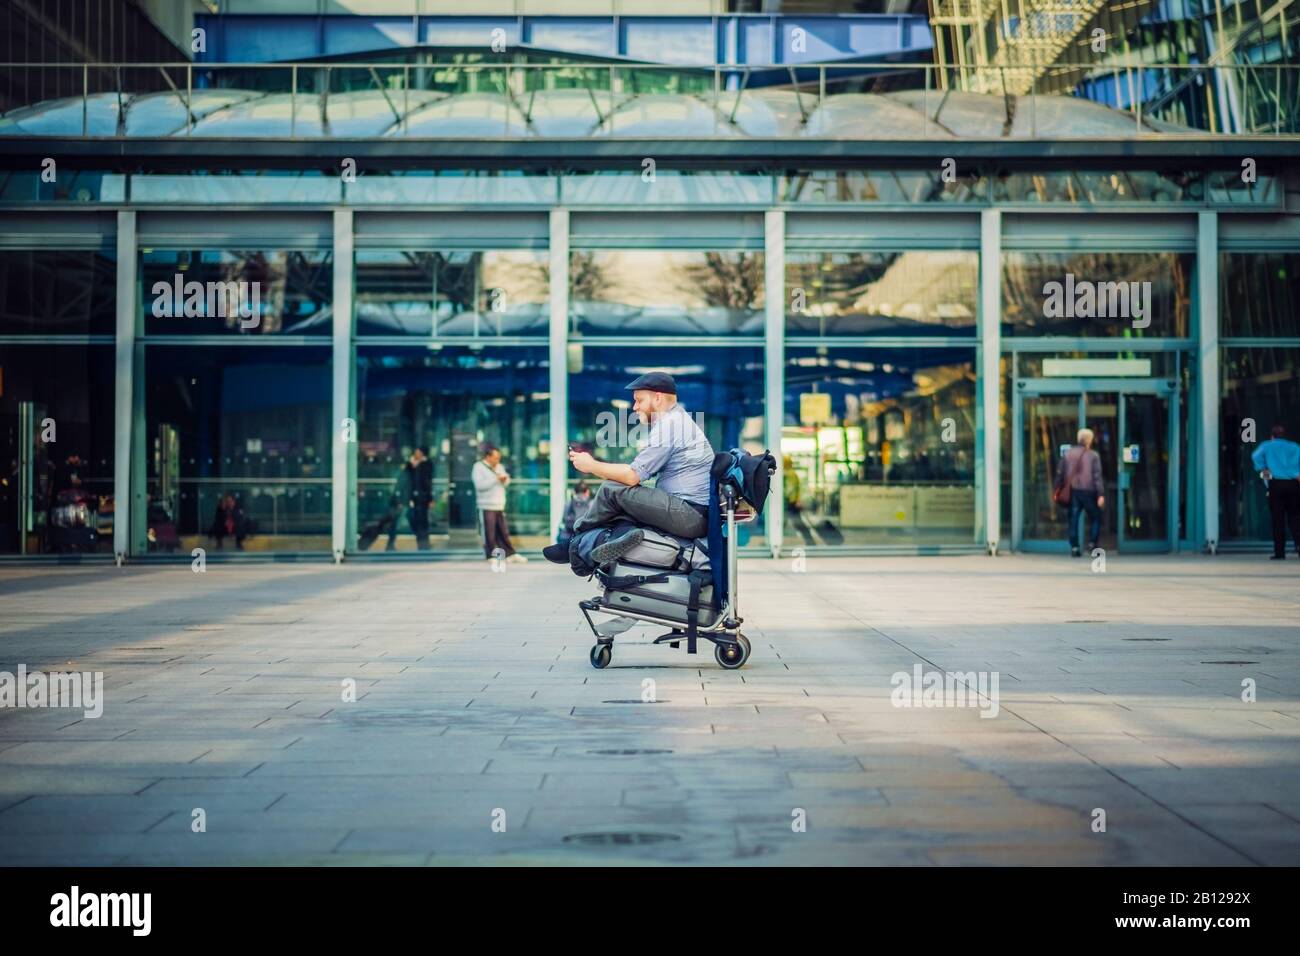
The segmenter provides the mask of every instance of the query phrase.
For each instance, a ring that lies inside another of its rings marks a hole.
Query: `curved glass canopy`
[[[1156,132],[1192,133],[1196,130],[1145,120],[1139,129],[1132,115],[1075,97],[1039,95],[1015,98],[1012,108],[1002,95],[914,90],[885,93],[844,93],[824,96],[787,89],[724,91],[717,96],[691,93],[612,93],[608,90],[556,89],[531,92],[443,92],[428,90],[360,90],[323,95],[232,89],[198,89],[187,95],[184,91],[137,94],[102,93],[38,103],[0,115],[0,136],[258,139],[361,139],[387,137],[422,139],[580,139],[589,138],[717,139],[721,138],[871,140],[906,139],[1078,139],[1128,137]]]

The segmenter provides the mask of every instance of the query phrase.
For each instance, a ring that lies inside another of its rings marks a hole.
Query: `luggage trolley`
[[[719,610],[714,611],[711,601],[711,585],[697,593],[710,592],[707,605],[701,600],[694,634],[714,643],[717,663],[727,669],[739,669],[750,657],[751,645],[739,629],[744,620],[739,615],[736,526],[755,521],[758,512],[741,497],[739,490],[730,480],[722,480],[718,486],[726,543],[725,557],[729,586],[727,599]],[[580,607],[597,640],[589,653],[592,667],[603,669],[611,662],[614,637],[632,627],[635,620],[672,628],[669,632],[656,638],[654,644],[668,643],[674,649],[686,640],[689,653],[695,653],[695,637],[690,634],[689,612],[683,603],[681,615],[670,613],[653,614],[639,609],[621,606],[620,590],[605,586],[600,596],[579,601]],[[595,624],[590,612],[600,612],[624,619]],[[644,576],[662,582],[673,576],[685,580],[689,575],[664,573]],[[677,591],[686,585],[677,582]]]

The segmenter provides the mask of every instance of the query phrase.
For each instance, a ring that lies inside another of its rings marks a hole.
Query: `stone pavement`
[[[742,671],[719,669],[707,644],[696,657],[647,642],[654,632],[640,627],[619,638],[611,667],[596,672],[587,661],[592,638],[574,603],[593,586],[539,560],[495,575],[482,563],[310,565],[212,563],[202,575],[186,567],[0,567],[0,667],[104,672],[106,704],[98,720],[64,708],[0,710],[0,864],[401,864],[504,863],[1297,865],[1300,855],[1300,564],[1249,557],[1111,557],[1104,575],[1062,556],[811,558],[801,574],[787,560],[742,562],[743,606],[754,656]],[[936,671],[998,673],[998,707],[893,707],[892,674]],[[1253,678],[1257,701],[1242,702],[1242,679]],[[356,681],[356,702],[342,700],[345,680]],[[207,831],[191,832],[195,810],[203,810]],[[1094,832],[1095,810],[1105,810],[1105,832]],[[650,678],[655,703],[641,703]]]

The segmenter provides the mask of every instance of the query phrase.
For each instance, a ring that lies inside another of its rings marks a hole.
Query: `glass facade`
[[[1260,253],[1227,253],[1220,256],[1221,281],[1220,286],[1220,328],[1222,337],[1253,338],[1300,337],[1300,251]]]
[[[1195,258],[1192,254],[1128,252],[1007,252],[1003,254],[1003,335],[1032,336],[1047,335],[1141,338],[1156,337],[1185,337],[1189,336]]]
[[[906,336],[952,336],[975,337],[978,302],[978,253],[952,250],[873,253],[789,252],[786,257],[787,335],[823,337],[877,335]]]
[[[113,335],[115,330],[116,263],[111,251],[97,249],[59,249],[55,250],[0,250],[0,335]]]
[[[1264,486],[1251,460],[1252,453],[1268,438],[1272,425],[1283,424],[1288,438],[1294,441],[1300,438],[1300,346],[1261,348],[1224,348],[1222,360],[1222,385],[1220,471],[1220,499],[1221,533],[1224,540],[1272,541],[1269,509]]]
[[[116,323],[116,259],[108,243],[94,248],[0,249],[0,555],[59,555],[112,553],[114,528],[115,396],[113,335]]]
[[[973,348],[823,347],[787,347],[781,453],[785,476],[786,539],[790,545],[969,544],[975,540],[976,492],[975,482],[976,374]]]
[[[787,203],[867,203],[882,204],[965,203],[978,202],[986,197],[986,184],[981,176],[956,170],[951,177],[945,178],[941,172],[927,169],[885,170],[862,170],[811,169],[789,171],[778,181],[779,201]]]
[[[546,348],[458,346],[408,347],[361,346],[357,350],[356,379],[358,445],[356,546],[359,550],[476,549],[479,541],[479,518],[470,473],[484,442],[497,446],[511,481],[507,488],[506,512],[515,547],[535,548],[549,543],[549,365]],[[427,507],[396,495],[403,467],[419,447],[431,464],[431,499]]]
[[[570,212],[567,289],[551,286],[558,222],[548,208],[469,210],[237,210],[206,236],[186,234],[183,211],[140,210],[138,253],[119,262],[109,214],[25,209],[0,241],[0,556],[108,554],[188,556],[192,549],[311,555],[392,551],[479,552],[479,515],[468,473],[483,442],[498,446],[511,476],[506,509],[516,546],[532,551],[554,539],[557,507],[580,476],[554,461],[570,441],[611,460],[630,461],[639,441],[626,382],[649,369],[668,369],[715,448],[773,449],[783,467],[784,495],[742,538],[747,547],[972,551],[994,538],[1027,550],[1063,550],[1066,530],[1050,499],[1050,475],[1079,425],[1097,426],[1111,500],[1102,545],[1128,551],[1199,547],[1216,505],[1220,539],[1252,549],[1268,543],[1267,507],[1248,457],[1276,421],[1300,433],[1299,230],[1285,214],[1220,216],[1221,244],[1207,264],[1218,277],[1211,303],[1200,301],[1199,260],[1182,228],[1176,249],[1154,230],[1104,250],[1115,225],[1101,214],[1016,210],[1002,230],[980,233],[980,208],[857,209],[776,209],[764,238],[754,209],[657,209],[630,229],[609,209]],[[1163,179],[1060,173],[1053,188],[1116,189],[1114,199],[1154,202]],[[418,509],[400,494],[403,467],[418,448],[428,454],[429,497]],[[1199,343],[1209,307],[1221,335],[1216,389],[1208,389]],[[347,217],[355,245],[338,261],[327,237]],[[997,409],[984,408],[983,367],[998,368]],[[719,188],[759,187],[764,175],[718,175]],[[119,316],[118,275],[128,276],[137,299]],[[997,292],[982,288],[982,254],[995,256]],[[582,181],[595,202],[606,176],[591,171]],[[121,368],[132,370],[129,407],[120,407]],[[340,290],[351,291],[350,315],[334,316]],[[996,449],[1000,462],[986,489],[984,464]],[[1064,207],[1075,200],[1047,192],[1042,202]],[[129,486],[129,519],[113,519]],[[996,505],[1001,523],[986,534],[986,514]],[[1186,214],[1199,230],[1215,213]],[[1052,237],[1037,251],[1025,237]],[[1217,448],[1204,435],[1217,422]]]
[[[330,547],[331,505],[331,366],[329,349],[233,346],[181,347],[157,345],[144,348],[144,430],[138,437],[145,467],[147,503],[147,551],[189,554],[192,548],[326,553]]]
[[[332,255],[329,251],[244,249],[238,250],[196,249],[192,250],[148,249],[142,252],[140,268],[142,287],[141,301],[145,335],[330,335],[329,303],[332,293]]]
[[[625,249],[571,252],[570,261],[570,334],[585,337],[616,336],[759,336],[763,335],[764,261],[762,253],[737,251],[670,251]]]
[[[1264,487],[1250,456],[1269,437],[1272,426],[1282,424],[1290,441],[1300,438],[1300,276],[1300,251],[1229,252],[1220,254],[1220,332],[1222,337],[1219,471],[1220,536],[1227,542],[1271,543],[1271,521]]]
[[[356,253],[356,328],[358,335],[398,335],[485,338],[505,336],[537,336],[545,338],[548,333],[548,266],[546,254],[527,250],[461,250],[365,249]]]
[[[112,553],[114,509],[114,367],[112,346],[0,344],[0,554],[33,554]]]

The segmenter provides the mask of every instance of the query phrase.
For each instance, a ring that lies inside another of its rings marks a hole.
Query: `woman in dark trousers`
[[[1077,537],[1080,512],[1085,512],[1089,518],[1088,548],[1089,554],[1096,548],[1101,531],[1102,513],[1105,504],[1103,479],[1100,456],[1092,447],[1095,436],[1091,429],[1083,428],[1078,431],[1077,444],[1069,449],[1058,464],[1057,486],[1068,483],[1070,491],[1067,531],[1067,536],[1072,556],[1080,556]]]

